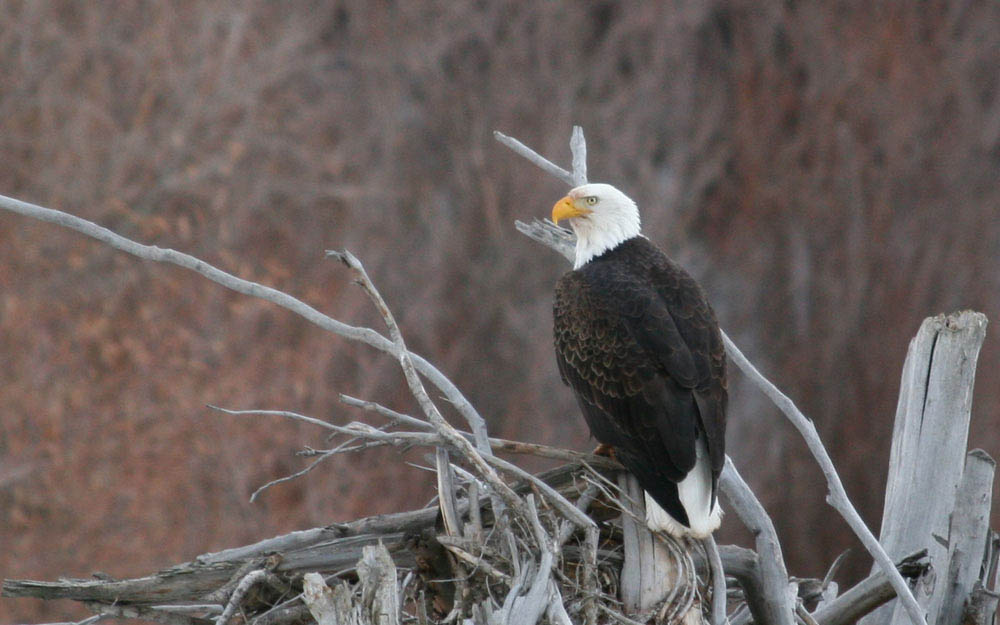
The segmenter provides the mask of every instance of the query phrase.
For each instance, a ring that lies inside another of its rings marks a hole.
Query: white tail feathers
[[[675,537],[692,536],[696,538],[705,538],[720,526],[722,513],[718,500],[712,501],[712,479],[710,461],[704,441],[700,436],[696,443],[696,465],[678,485],[679,499],[687,514],[690,526],[686,527],[675,519],[646,493],[646,522],[650,530],[665,532]]]

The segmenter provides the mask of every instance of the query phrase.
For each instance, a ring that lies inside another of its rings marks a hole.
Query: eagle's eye
[[[588,205],[593,206],[597,204],[599,199],[595,196],[589,196],[585,198],[585,201]]]

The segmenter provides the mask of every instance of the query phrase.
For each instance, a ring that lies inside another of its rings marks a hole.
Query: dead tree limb
[[[89,221],[64,212],[39,206],[0,195],[0,208],[77,231],[117,249],[147,260],[170,263],[194,271],[219,284],[234,291],[274,303],[339,336],[364,343],[398,358],[400,354],[395,344],[384,336],[369,328],[351,326],[326,315],[288,294],[260,284],[239,278],[190,255],[175,250],[140,244]],[[470,426],[480,453],[487,455],[491,453],[488,445],[485,421],[459,389],[439,370],[421,356],[410,353],[414,367],[447,397]]]
[[[730,357],[744,372],[775,404],[788,418],[803,437],[810,451],[816,459],[827,481],[828,493],[826,500],[843,517],[880,568],[887,574],[911,622],[915,625],[926,625],[923,612],[906,582],[899,573],[889,556],[861,518],[851,502],[829,455],[824,446],[812,421],[806,418],[791,400],[757,370],[728,337],[722,333]]]
[[[881,569],[877,569],[872,574],[842,594],[817,608],[812,614],[813,619],[820,625],[850,625],[873,610],[895,598],[896,594],[888,578]],[[910,580],[918,579],[923,576],[930,567],[927,551],[923,550],[903,559],[896,567],[904,577]]]
[[[728,455],[725,468],[720,478],[720,487],[743,524],[755,537],[757,577],[752,580],[759,585],[759,590],[748,593],[748,606],[756,621],[776,625],[793,625],[795,621],[793,615],[795,598],[789,584],[787,571],[776,531],[770,518],[747,484],[743,480]]]

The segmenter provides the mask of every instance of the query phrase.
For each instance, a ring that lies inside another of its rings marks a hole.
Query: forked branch
[[[400,354],[395,344],[384,336],[372,329],[348,325],[324,314],[294,297],[278,290],[234,276],[191,255],[173,250],[138,243],[94,223],[64,212],[39,206],[0,195],[0,208],[9,211],[72,229],[120,250],[147,260],[170,263],[198,273],[215,282],[234,291],[274,303],[339,336],[364,343],[398,358]],[[459,389],[439,370],[419,355],[410,353],[414,368],[442,392],[468,423],[480,453],[487,456],[490,452],[485,421]]]

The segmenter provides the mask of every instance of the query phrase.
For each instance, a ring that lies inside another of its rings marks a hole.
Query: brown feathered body
[[[554,308],[555,345],[559,370],[564,381],[573,389],[594,438],[614,448],[616,457],[636,476],[643,489],[682,526],[690,527],[689,512],[679,497],[678,486],[694,469],[701,449],[710,468],[711,503],[714,507],[718,480],[725,458],[725,421],[727,393],[725,349],[714,313],[697,281],[645,238],[636,235],[564,275],[556,286]]]

